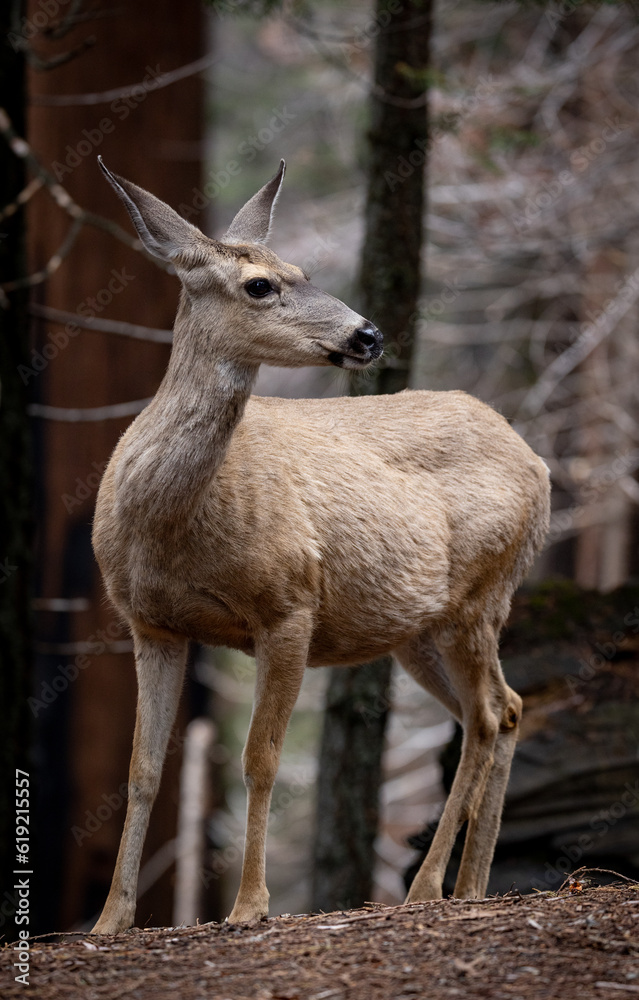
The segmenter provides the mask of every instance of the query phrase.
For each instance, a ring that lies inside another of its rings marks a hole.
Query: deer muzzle
[[[348,340],[344,351],[331,351],[328,355],[328,360],[333,364],[339,367],[356,368],[365,367],[380,357],[383,350],[383,335],[371,322],[365,321],[352,335]]]

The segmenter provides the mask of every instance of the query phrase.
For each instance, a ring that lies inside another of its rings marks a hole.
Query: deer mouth
[[[364,369],[370,366],[376,358],[372,356],[365,357],[334,351],[330,351],[327,356],[330,363],[334,366],[352,370]]]
[[[325,341],[319,341],[319,346],[326,351],[327,359],[330,363],[338,367],[356,370],[366,368],[383,354],[383,337],[379,330],[368,320],[361,320],[360,326],[352,332],[348,340],[342,342],[347,349],[339,351],[333,349],[333,345]]]

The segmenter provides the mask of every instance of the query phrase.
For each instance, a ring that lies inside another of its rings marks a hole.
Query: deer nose
[[[379,357],[382,352],[383,336],[379,330],[371,323],[367,321],[359,328],[355,332],[352,339],[352,348],[363,350],[373,358]]]

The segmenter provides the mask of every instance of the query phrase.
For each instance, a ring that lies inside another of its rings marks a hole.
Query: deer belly
[[[194,641],[213,646],[225,645],[249,653],[253,652],[253,640],[244,622],[228,608],[224,602],[209,594],[204,595],[181,588],[177,593],[175,587],[155,587],[152,592],[148,589],[138,590],[133,601],[127,602],[128,606],[122,608],[127,618],[142,630],[165,631],[185,636]]]
[[[362,536],[359,545],[350,548],[343,543],[336,553],[337,542],[324,561],[321,602],[310,654],[311,665],[359,662],[387,652],[442,619],[449,602],[449,560],[447,532],[433,531],[431,525],[426,529],[406,533],[402,542],[392,541],[385,534]]]
[[[205,645],[214,646],[225,646],[252,655],[254,651],[254,643],[253,638],[248,629],[247,623],[234,616],[225,606],[218,602],[206,600],[198,606],[183,614],[183,622],[190,638]]]

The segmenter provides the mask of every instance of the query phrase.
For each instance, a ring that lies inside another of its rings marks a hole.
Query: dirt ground
[[[195,927],[135,930],[112,937],[66,936],[61,941],[43,937],[31,941],[29,987],[14,981],[12,945],[6,945],[0,955],[0,995],[3,999],[31,997],[52,1000],[101,1000],[105,998],[204,1000],[410,1000],[417,998],[479,997],[531,1000],[538,998],[619,1000],[639,995],[639,885],[626,883],[599,887],[567,887],[559,891],[521,896],[517,893],[480,901],[447,900],[389,908],[373,903],[364,909],[320,915],[274,917],[251,927],[212,923]]]

